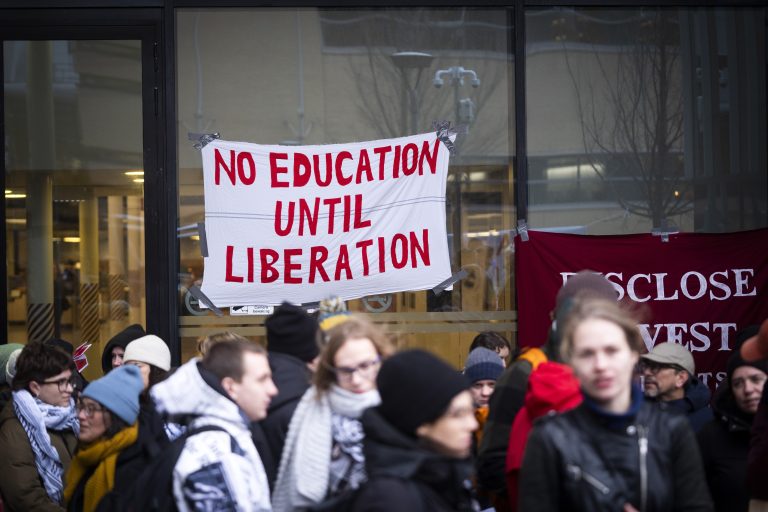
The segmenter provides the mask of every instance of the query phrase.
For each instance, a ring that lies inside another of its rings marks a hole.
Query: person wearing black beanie
[[[442,511],[474,510],[476,503],[470,494],[472,466],[469,457],[473,432],[477,428],[469,381],[455,369],[432,354],[421,350],[409,350],[394,355],[384,362],[377,378],[377,384],[381,398],[381,404],[365,411],[362,420],[365,433],[364,452],[369,480],[355,496],[351,506],[352,511],[377,510]]]
[[[714,503],[716,511],[748,511],[750,496],[747,487],[747,461],[750,444],[750,433],[768,374],[768,360],[747,361],[742,358],[739,348],[741,343],[757,331],[757,326],[749,326],[738,333],[733,351],[726,364],[726,378],[720,385],[713,400],[714,419],[704,425],[698,435],[699,443],[707,479]]]
[[[265,322],[267,337],[267,348],[270,353],[282,353],[291,355],[307,363],[311,362],[320,354],[316,339],[318,327],[318,323],[316,319],[308,314],[304,309],[284,301]]]
[[[266,321],[268,359],[272,372],[273,380],[278,390],[278,394],[272,398],[266,418],[253,427],[254,443],[265,443],[270,455],[265,457],[264,450],[260,450],[271,490],[276,479],[279,461],[290,422],[297,405],[308,388],[319,358],[319,351],[317,343],[318,321],[302,308],[284,301]]]

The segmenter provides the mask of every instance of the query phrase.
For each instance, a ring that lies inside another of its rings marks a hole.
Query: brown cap
[[[768,358],[768,318],[762,324],[757,334],[749,338],[742,344],[740,349],[741,357],[746,361],[756,361],[756,360]]]

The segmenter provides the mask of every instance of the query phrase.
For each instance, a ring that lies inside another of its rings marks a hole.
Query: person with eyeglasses
[[[79,423],[73,398],[73,362],[67,354],[53,346],[36,342],[25,345],[16,361],[15,375],[12,382],[12,398],[0,414],[0,491],[6,511],[63,511],[64,476],[69,467],[76,448],[79,431]]]
[[[344,320],[325,331],[326,343],[321,352],[318,368],[313,378],[313,385],[306,391],[292,416],[282,454],[272,500],[273,511],[280,512],[312,509],[322,503],[333,508],[330,503],[360,486],[366,479],[363,451],[363,430],[359,419],[365,409],[379,404],[380,400],[376,385],[376,379],[382,360],[390,354],[391,348],[384,333],[364,317],[357,314],[346,314]]]
[[[709,403],[712,396],[707,386],[696,377],[694,358],[686,348],[679,344],[671,342],[659,343],[648,353],[641,356],[639,365],[643,379],[643,387],[645,396],[648,400],[658,402],[664,410],[685,414],[696,433],[714,417]]]
[[[121,366],[111,371],[105,376],[90,383],[80,396],[77,405],[77,412],[80,425],[78,449],[66,474],[64,496],[67,510],[91,512],[97,509],[102,498],[111,491],[115,484],[119,455],[136,441],[138,433],[139,396],[143,389],[143,383],[139,369],[134,366]]]
[[[744,329],[737,334],[735,345],[726,365],[726,378],[720,385],[715,393],[712,406],[715,413],[715,418],[705,425],[698,434],[699,445],[702,453],[708,483],[717,511],[730,512],[746,512],[749,508],[750,494],[747,488],[747,463],[750,447],[750,434],[768,376],[768,360],[764,359],[749,361],[742,358],[739,350],[741,342],[758,332],[758,326],[754,325]]]
[[[121,366],[131,366],[138,369],[143,383],[143,389],[139,397],[138,431],[136,441],[121,451],[117,461],[115,477],[115,484],[108,495],[102,501],[102,507],[109,503],[118,503],[131,492],[133,483],[159,453],[183,432],[183,428],[174,423],[164,421],[158,413],[150,396],[150,390],[169,375],[171,366],[171,356],[167,345],[160,337],[151,334],[142,336],[129,342],[125,347]],[[117,505],[104,508],[116,508]]]

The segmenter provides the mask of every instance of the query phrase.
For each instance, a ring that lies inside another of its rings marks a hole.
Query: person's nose
[[[272,379],[270,379],[269,388],[268,394],[271,398],[277,395],[279,391],[274,382]]]
[[[745,394],[748,396],[752,396],[756,394],[760,391],[758,384],[753,382],[749,380],[748,379],[745,383]]]
[[[594,362],[593,362],[595,370],[601,370],[605,369],[607,362],[607,357],[603,354],[598,352],[594,357]]]

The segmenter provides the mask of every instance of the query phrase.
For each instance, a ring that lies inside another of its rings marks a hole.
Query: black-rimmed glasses
[[[381,362],[380,357],[372,360],[362,362],[355,367],[337,367],[326,365],[327,368],[335,374],[338,380],[348,382],[352,380],[354,374],[357,373],[362,377],[368,379],[373,379],[375,376]]]
[[[65,392],[68,386],[75,390],[77,386],[77,379],[73,376],[69,376],[71,377],[67,377],[51,381],[44,381],[40,384],[49,385],[53,384],[57,385],[59,392]]]
[[[652,374],[656,374],[660,371],[664,369],[672,369],[676,371],[681,371],[684,369],[676,365],[659,363],[647,361],[644,361],[639,364],[639,368],[641,372],[647,371]]]

